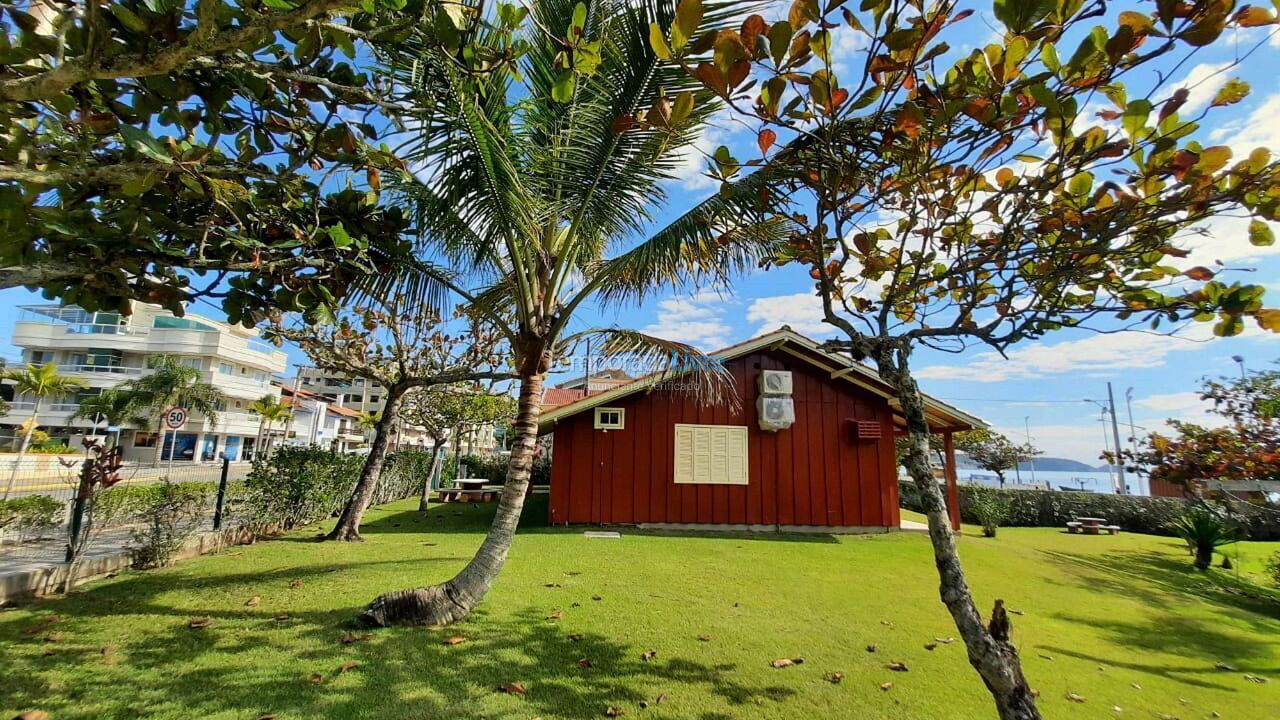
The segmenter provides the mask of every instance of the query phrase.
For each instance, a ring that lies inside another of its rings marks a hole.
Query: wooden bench
[[[1066,525],[1069,533],[1079,533],[1082,523],[1078,522],[1067,522]]]
[[[1121,528],[1117,525],[1105,525],[1101,528],[1105,530],[1111,535],[1117,535]]]
[[[1099,534],[1098,530],[1104,530],[1111,535],[1116,535],[1120,530],[1119,525],[1097,525],[1076,521],[1066,523],[1067,531],[1071,533]]]
[[[451,488],[439,490],[439,501],[443,503],[452,502],[490,502],[496,498],[498,491],[492,490],[480,490],[470,489]]]

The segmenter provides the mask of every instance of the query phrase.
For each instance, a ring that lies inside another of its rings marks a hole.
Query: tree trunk
[[[514,424],[515,440],[500,501],[490,529],[476,555],[458,575],[443,584],[386,593],[375,599],[358,618],[359,623],[368,626],[386,626],[398,624],[449,624],[465,618],[482,600],[504,564],[511,546],[526,496],[535,451],[543,385],[549,364],[539,351],[536,362],[527,361],[523,368],[517,414]]]
[[[157,424],[157,429],[156,450],[153,462],[153,466],[158,468],[161,464],[163,459],[163,451],[166,433],[165,426],[164,413],[162,412],[159,422]]]
[[[1039,720],[1041,716],[1022,672],[1018,653],[1008,636],[1010,625],[1001,600],[996,599],[990,629],[984,627],[970,590],[957,552],[944,498],[927,459],[930,431],[926,420],[924,400],[909,370],[906,351],[883,347],[875,352],[879,373],[896,390],[907,426],[909,440],[904,464],[917,487],[928,522],[930,537],[940,581],[940,595],[965,643],[970,664],[980,675],[994,699],[1000,720]]]
[[[1212,545],[1204,544],[1196,544],[1194,550],[1195,557],[1194,566],[1197,570],[1206,571],[1212,564],[1214,548]]]
[[[29,448],[31,439],[37,426],[38,417],[41,407],[41,399],[38,395],[34,402],[32,416],[27,430],[19,447],[18,454],[14,461],[14,466],[10,474],[3,499],[8,500],[16,483],[16,477],[21,468],[21,464]]]
[[[393,385],[387,389],[385,404],[381,416],[375,425],[373,441],[359,478],[333,530],[326,536],[324,540],[361,541],[359,527],[363,516],[373,496],[387,453],[387,449],[402,399],[407,388],[399,385]]]
[[[435,438],[433,442],[432,459],[426,478],[424,478],[418,511],[423,512],[427,511],[429,506],[429,495],[431,491],[433,482],[442,459],[444,438]]]

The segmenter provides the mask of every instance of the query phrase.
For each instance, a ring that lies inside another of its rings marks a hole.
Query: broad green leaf
[[[580,2],[575,6],[568,31],[569,39],[571,43],[576,43],[585,33],[585,28],[587,17],[587,7],[584,3]]]
[[[296,8],[296,4],[290,0],[263,0],[263,5],[270,9],[284,11],[291,10]]]
[[[1072,177],[1068,184],[1068,191],[1073,195],[1077,197],[1081,197],[1085,196],[1091,191],[1094,179],[1092,174],[1087,172],[1081,172]]]
[[[656,23],[650,23],[649,41],[652,49],[656,57],[663,60],[670,60],[672,57],[672,51],[668,45],[661,27]]]
[[[1255,219],[1250,222],[1249,229],[1249,240],[1252,245],[1257,246],[1272,246],[1275,242],[1275,237],[1273,231],[1265,221]]]
[[[1218,90],[1211,103],[1211,106],[1224,106],[1236,103],[1244,99],[1248,94],[1250,90],[1249,84],[1237,78],[1232,78]]]
[[[781,66],[789,48],[793,33],[792,26],[786,21],[778,21],[772,25],[769,31],[769,45],[775,65]]]
[[[352,244],[353,240],[341,224],[328,227],[328,234],[335,247],[344,248]]]
[[[553,100],[560,103],[566,103],[571,102],[576,84],[576,77],[572,71],[562,71],[555,79],[552,85],[551,94]]]
[[[695,34],[703,16],[703,8],[701,0],[681,0],[676,10],[676,17],[671,30],[671,43],[673,50],[678,51],[684,48],[688,41]]]
[[[145,32],[148,27],[146,21],[124,5],[114,4],[110,6],[110,12],[127,28],[136,32]]]
[[[1137,99],[1130,102],[1126,106],[1122,116],[1122,125],[1127,135],[1132,139],[1136,139],[1146,125],[1147,120],[1152,110],[1152,106],[1149,101],[1142,99]]]
[[[1055,0],[995,0],[993,6],[994,16],[1012,32],[1021,33],[1029,29],[1055,9],[1057,4]]]
[[[122,137],[127,145],[153,160],[167,164],[173,164],[173,159],[165,146],[158,140],[145,131],[129,125],[121,125],[120,130]]]
[[[694,105],[694,96],[692,92],[686,91],[680,93],[676,98],[671,112],[670,123],[672,127],[677,127],[687,120],[691,113]]]

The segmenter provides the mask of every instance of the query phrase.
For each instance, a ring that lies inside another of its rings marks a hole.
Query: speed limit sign
[[[165,414],[165,423],[168,428],[175,430],[181,428],[186,421],[188,416],[187,411],[183,408],[175,406],[168,409]]]

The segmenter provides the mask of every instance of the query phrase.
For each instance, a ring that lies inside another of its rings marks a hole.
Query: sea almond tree
[[[945,500],[928,462],[930,428],[910,360],[920,346],[956,351],[977,343],[1000,351],[1064,327],[1172,332],[1189,321],[1214,321],[1217,335],[1239,334],[1247,321],[1280,331],[1280,312],[1262,307],[1263,287],[1224,280],[1228,268],[1187,267],[1185,238],[1198,225],[1226,213],[1250,218],[1249,238],[1259,246],[1275,242],[1269,222],[1280,217],[1280,174],[1268,148],[1238,154],[1229,147],[1202,145],[1201,115],[1246,97],[1248,84],[1224,76],[1207,112],[1180,117],[1190,89],[1169,84],[1167,71],[1234,28],[1272,27],[1275,13],[1226,1],[1154,3],[1153,12],[1114,11],[1105,1],[996,1],[992,9],[1004,32],[989,44],[967,53],[952,52],[947,44],[988,34],[969,20],[975,9],[945,0],[865,0],[858,4],[795,0],[785,17],[749,16],[739,28],[716,31],[711,60],[692,57],[688,38],[700,36],[698,0],[683,0],[675,23],[654,26],[653,47],[752,123],[760,155],[742,162],[723,146],[709,157],[709,174],[724,180],[721,197],[755,198],[761,209],[798,227],[772,264],[806,266],[813,281],[818,313],[840,333],[827,347],[874,361],[880,376],[896,390],[906,424],[905,466],[921,492],[940,582],[940,595],[965,643],[970,660],[1004,720],[1040,718],[1001,600],[985,624],[969,589],[947,518]],[[837,29],[856,38],[866,53],[841,74],[833,56]],[[1268,40],[1259,32],[1242,58]]]

